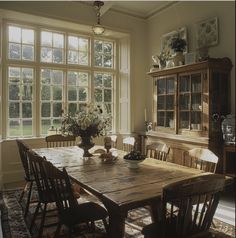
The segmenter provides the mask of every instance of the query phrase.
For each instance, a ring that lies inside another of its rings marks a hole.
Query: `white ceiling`
[[[144,19],[147,19],[152,16],[176,3],[176,1],[157,1],[159,0],[153,1],[124,1],[126,0],[118,1],[106,0],[105,2],[104,0],[104,5],[101,9],[101,15],[105,14],[105,12],[106,12],[111,9],[111,10],[119,12],[133,16]],[[82,1],[82,2],[90,5],[93,6],[93,1]]]

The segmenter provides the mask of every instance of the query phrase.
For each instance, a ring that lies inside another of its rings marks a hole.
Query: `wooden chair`
[[[76,137],[74,136],[69,136],[71,135],[65,136],[64,136],[60,134],[56,134],[54,135],[50,135],[45,137],[45,142],[46,140],[47,146],[48,148],[53,147],[59,147],[72,146],[76,145]]]
[[[108,135],[109,138],[110,136],[112,143],[112,148],[117,148],[117,135]]]
[[[72,186],[71,181],[69,177],[65,168],[63,168],[63,171],[60,171],[49,162],[45,161],[44,163],[44,167],[46,175],[50,182],[50,187],[53,189],[59,214],[59,222],[55,234],[55,238],[59,236],[60,230],[62,225],[68,226],[69,230],[69,237],[71,237],[73,229],[76,224],[83,223],[87,223],[91,222],[90,228],[94,231],[94,221],[102,220],[107,231],[108,227],[107,224],[106,219],[108,215],[106,210],[102,207],[96,203],[92,202],[87,202],[79,204],[72,190]]]
[[[39,229],[38,236],[39,238],[42,237],[43,229],[45,221],[45,218],[47,210],[47,205],[56,201],[55,198],[54,192],[50,186],[46,178],[46,175],[44,170],[43,163],[47,159],[44,157],[42,157],[29,150],[28,152],[27,152],[30,164],[35,180],[37,187],[38,194],[39,200],[36,207],[30,226],[30,231],[32,231],[33,226],[37,217],[42,204],[44,205],[42,209],[41,217],[41,221]],[[49,224],[52,225],[56,225],[54,224]],[[52,208],[51,211],[53,210]]]
[[[161,220],[155,223],[150,224],[143,228],[142,232],[145,238],[183,238],[204,237],[208,237],[209,233],[209,229],[219,201],[220,193],[224,187],[225,180],[222,175],[210,174],[197,176],[184,180],[167,185],[163,188],[162,201],[162,209]],[[177,212],[174,208],[176,203],[180,204]],[[170,209],[166,208],[170,205]]]
[[[24,212],[24,216],[26,217],[28,212],[31,199],[32,190],[33,184],[35,181],[34,177],[30,168],[27,152],[29,151],[29,147],[22,141],[20,140],[16,140],[20,156],[21,162],[23,166],[25,175],[25,185],[20,196],[19,202],[21,202],[23,198],[26,191],[28,190],[28,194],[27,198]]]
[[[133,137],[127,137],[123,139],[123,143],[122,147],[123,151],[129,152],[135,149],[135,138]]]
[[[188,151],[184,151],[183,156],[183,165],[186,166],[202,170],[206,172],[210,172],[215,173],[217,166],[218,160],[219,160],[217,156],[211,151],[209,149],[201,148],[195,148]]]
[[[168,160],[167,159],[167,157],[169,153],[170,149],[166,144],[158,143],[153,143],[146,146],[146,156],[149,157],[164,161]]]

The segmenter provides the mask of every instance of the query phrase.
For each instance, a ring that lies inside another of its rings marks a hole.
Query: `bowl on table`
[[[138,151],[131,151],[130,153],[126,154],[123,158],[127,164],[128,167],[132,169],[135,169],[139,167],[139,163],[143,162],[145,160],[145,156],[143,155]]]

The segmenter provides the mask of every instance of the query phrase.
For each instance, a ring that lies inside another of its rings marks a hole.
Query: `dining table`
[[[125,152],[120,150],[112,149],[113,157],[109,161],[101,157],[102,148],[97,146],[93,147],[90,151],[93,155],[92,157],[83,157],[83,150],[77,146],[70,147],[40,148],[33,149],[38,155],[43,156],[59,169],[65,167],[70,177],[80,185],[80,186],[94,195],[103,203],[107,210],[109,215],[109,238],[123,238],[125,233],[125,220],[129,211],[133,209],[145,206],[149,206],[153,221],[156,221],[159,217],[158,210],[161,198],[163,186],[173,182],[199,175],[203,171],[183,166],[169,162],[148,158],[141,162],[137,168],[129,168],[124,158]]]

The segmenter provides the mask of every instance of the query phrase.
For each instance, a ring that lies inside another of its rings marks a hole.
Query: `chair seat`
[[[97,204],[92,202],[85,202],[87,203],[78,204],[78,206],[76,207],[71,207],[67,209],[64,210],[63,213],[60,214],[61,221],[68,226],[72,226],[75,224],[81,223],[89,221],[94,221],[102,219],[105,219],[108,215],[107,211],[104,208]]]

